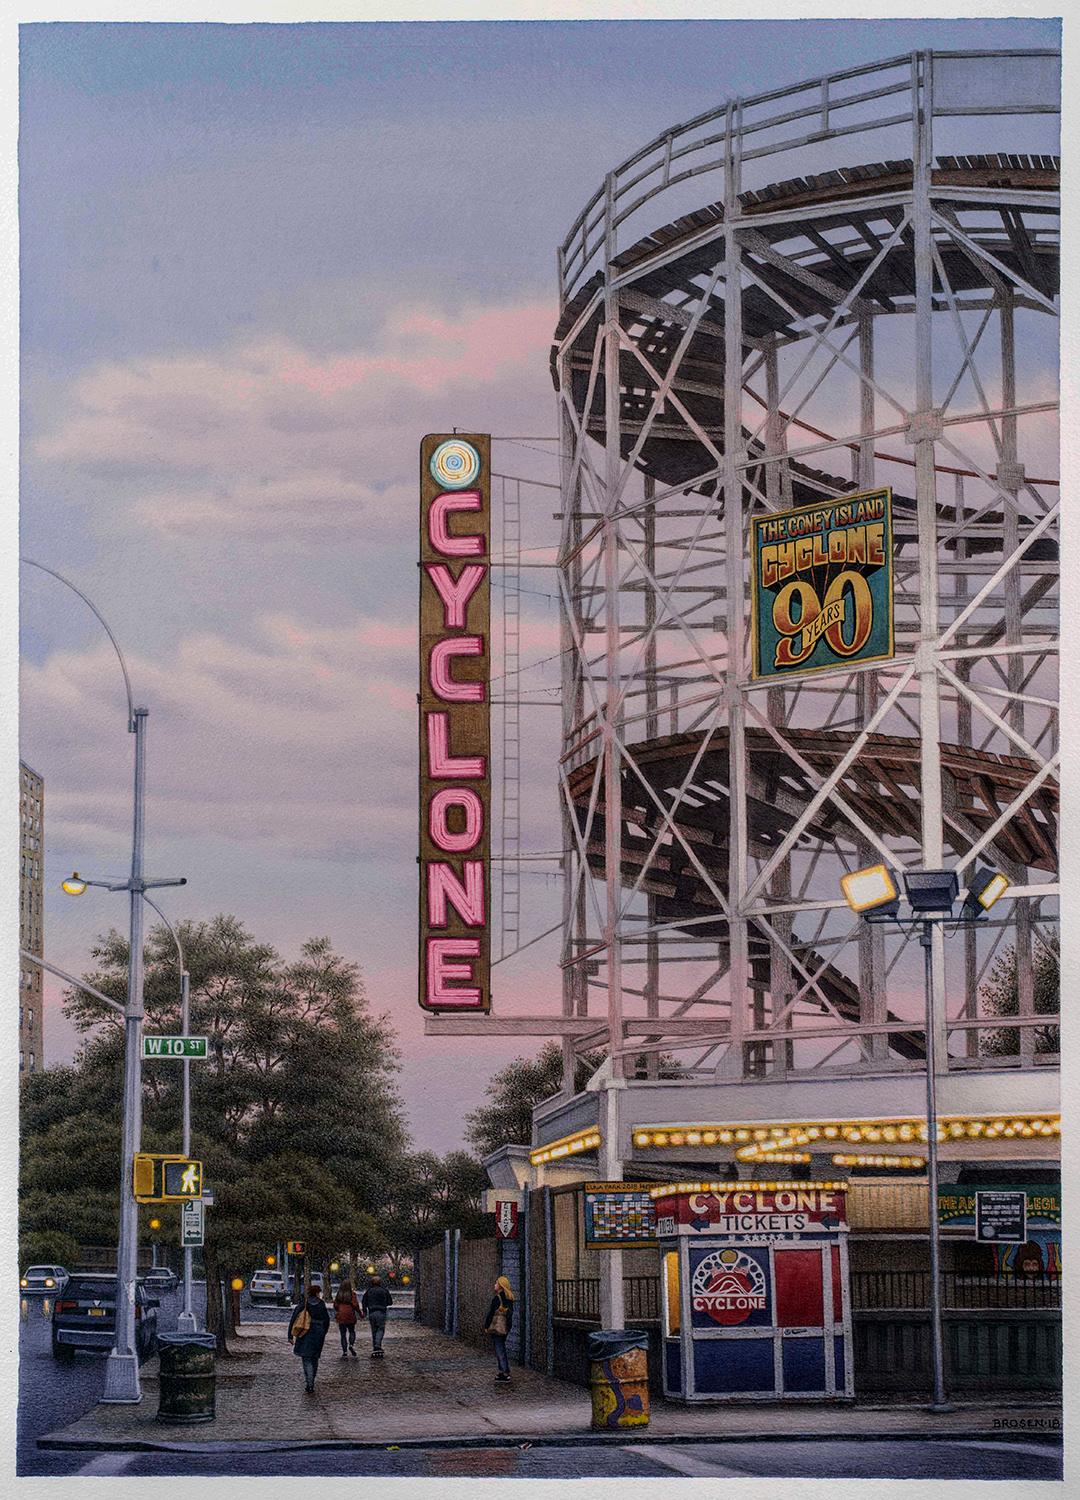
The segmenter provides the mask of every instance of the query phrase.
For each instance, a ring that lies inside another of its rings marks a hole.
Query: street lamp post
[[[57,579],[78,596],[101,623],[116,652],[123,676],[127,700],[129,732],[135,735],[132,851],[130,876],[126,882],[93,882],[112,890],[127,890],[130,900],[128,980],[124,1014],[125,1031],[119,1225],[118,1229],[115,1343],[108,1358],[102,1400],[111,1403],[136,1403],[142,1400],[135,1337],[135,1304],[137,1275],[138,1207],[133,1190],[133,1161],[141,1139],[141,1032],[143,1016],[143,897],[146,889],[186,883],[181,879],[145,880],[143,869],[145,788],[145,740],[148,709],[135,707],[126,662],[110,626],[92,601],[69,578],[25,556],[22,561]]]
[[[187,1037],[190,1027],[190,976],[186,966],[182,945],[178,934],[164,913],[149,896],[143,896],[170,933],[176,946],[180,973],[181,1035]],[[183,1292],[182,1309],[178,1316],[178,1332],[196,1332],[197,1324],[192,1305],[192,1288],[193,1254],[191,1245],[183,1245]],[[191,1146],[190,1075],[190,1060],[186,1055],[182,1061],[182,1152],[185,1157],[190,1156]]]
[[[904,873],[905,892],[911,909],[910,919],[900,918],[900,896],[890,871],[883,864],[842,877],[841,886],[847,903],[868,922],[893,924],[904,930],[917,929],[924,958],[926,1078],[927,1181],[930,1264],[930,1306],[933,1395],[929,1410],[936,1412],[952,1411],[945,1394],[943,1324],[940,1277],[940,1231],[938,1205],[938,1170],[936,1008],[932,950],[934,926],[969,926],[980,920],[1007,888],[1008,880],[999,873],[981,868],[971,878],[960,914],[954,916],[954,904],[960,891],[957,871],[908,871]]]

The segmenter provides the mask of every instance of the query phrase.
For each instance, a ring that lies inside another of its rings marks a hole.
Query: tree
[[[1060,948],[1058,935],[1052,933],[1047,940],[1036,942],[1033,955],[1033,1010],[1036,1015],[1058,1015],[1060,1005]],[[1016,1016],[1019,1012],[1019,989],[1016,947],[1010,947],[999,956],[980,992],[986,1013],[993,1016]],[[1020,1032],[1016,1027],[982,1033],[981,1051],[985,1054],[995,1056],[1016,1056],[1020,1050]],[[1058,1053],[1060,1049],[1060,1033],[1057,1024],[1035,1028],[1034,1053]]]
[[[460,1228],[467,1237],[480,1236],[487,1227],[482,1207],[483,1192],[487,1185],[487,1176],[479,1161],[468,1152],[456,1151],[441,1159],[433,1152],[418,1152],[405,1160],[400,1178],[380,1218],[384,1239],[396,1273],[405,1256],[439,1239],[447,1229]]]
[[[562,1086],[562,1054],[559,1042],[552,1041],[545,1044],[535,1058],[519,1056],[494,1075],[487,1086],[486,1095],[491,1102],[480,1106],[466,1117],[467,1138],[482,1159],[505,1144],[529,1145],[532,1138],[532,1112],[534,1107],[558,1094]],[[575,1090],[580,1091],[603,1060],[603,1054],[586,1052],[575,1060]]]
[[[280,1238],[304,1238],[324,1267],[346,1234],[371,1237],[407,1142],[395,1078],[399,1060],[388,1018],[371,1016],[358,967],[333,951],[327,938],[311,939],[294,962],[285,962],[270,945],[257,942],[235,918],[224,915],[178,928],[191,978],[191,1030],[209,1037],[209,1059],[191,1067],[193,1146],[215,1191],[215,1206],[207,1212],[204,1254],[208,1289],[261,1264],[267,1247]],[[119,1190],[120,1110],[123,1032],[116,1014],[79,990],[66,996],[66,1010],[85,1037],[74,1067],[29,1076],[23,1089],[21,1219],[26,1235],[66,1233],[85,1243],[115,1243]],[[181,1069],[173,1063],[148,1063],[143,1070],[143,1150],[177,1150],[180,1138]],[[147,1030],[179,1032],[179,979],[174,942],[165,928],[154,928],[147,940],[145,987]],[[87,982],[119,1000],[126,989],[127,943],[111,931],[92,950],[97,966]],[[206,1317],[225,1353],[225,1332],[217,1297],[209,1295]],[[166,1207],[154,1211],[178,1224],[179,1209]]]

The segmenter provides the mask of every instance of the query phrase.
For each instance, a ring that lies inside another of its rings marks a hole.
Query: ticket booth
[[[654,1190],[661,1265],[665,1396],[688,1401],[850,1399],[853,1394],[845,1184],[805,1182],[779,1183],[730,1182],[684,1185]]]

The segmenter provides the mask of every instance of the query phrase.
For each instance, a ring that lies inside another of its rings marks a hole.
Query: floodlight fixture
[[[954,870],[932,870],[928,871],[905,871],[904,876],[905,892],[913,913],[950,913],[959,891],[958,878]]]
[[[978,921],[996,902],[1008,888],[1010,883],[1008,878],[1000,872],[984,867],[979,867],[968,883],[967,894],[961,916],[964,921]]]
[[[840,884],[846,901],[853,911],[860,914],[873,912],[883,915],[894,916],[898,908],[899,896],[892,874],[884,863],[842,876]]]

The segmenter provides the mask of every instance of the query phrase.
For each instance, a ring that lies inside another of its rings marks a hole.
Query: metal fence
[[[555,1317],[600,1322],[599,1278],[555,1280]],[[655,1321],[659,1319],[659,1278],[654,1276],[624,1278],[624,1297],[626,1317],[635,1321]]]
[[[1049,1276],[1019,1276],[999,1277],[967,1275],[959,1272],[948,1272],[941,1275],[943,1305],[950,1309],[1005,1308],[1061,1308],[1061,1279]],[[851,1303],[853,1310],[915,1310],[928,1308],[930,1297],[930,1273],[922,1270],[874,1270],[851,1272]]]

